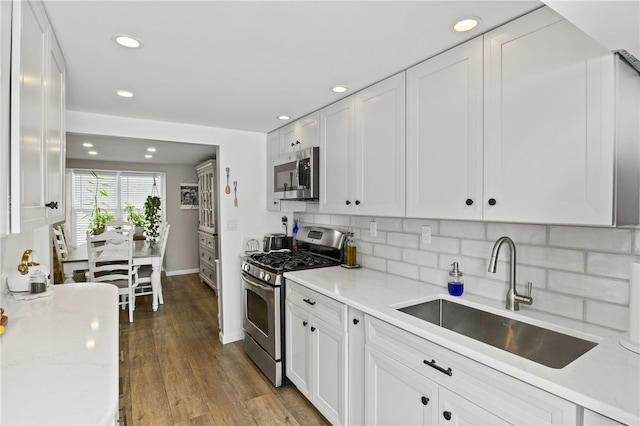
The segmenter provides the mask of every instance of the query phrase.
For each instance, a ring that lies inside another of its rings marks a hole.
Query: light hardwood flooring
[[[217,299],[214,292],[199,280],[198,274],[162,277],[164,302],[154,314],[151,308],[151,295],[137,298],[133,324],[129,322],[124,311],[120,317],[120,349],[122,354],[120,374],[123,381],[124,393],[121,404],[129,426],[146,425],[328,425],[328,421],[291,385],[275,388],[243,352],[241,341],[223,346],[218,338]]]

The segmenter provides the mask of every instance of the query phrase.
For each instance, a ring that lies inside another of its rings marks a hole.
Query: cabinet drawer
[[[578,408],[576,405],[493,369],[380,320],[367,315],[365,318],[366,344],[404,364],[421,375],[430,379],[509,422],[516,424],[576,424]],[[434,360],[435,366],[427,365]]]
[[[215,259],[213,250],[208,249],[203,247],[200,247],[200,260],[205,262],[212,266],[213,266]]]
[[[346,319],[347,313],[347,306],[335,300],[307,288],[291,280],[286,280],[286,296],[287,300],[296,305],[311,313],[318,318],[325,321],[330,324],[345,332],[347,331],[347,323]]]
[[[212,250],[215,250],[215,241],[213,236],[205,233],[199,232],[199,243],[201,247],[205,247]]]
[[[216,275],[215,270],[215,266],[209,266],[201,262],[200,267],[200,275],[203,279],[208,281],[213,284],[214,282],[215,284]]]

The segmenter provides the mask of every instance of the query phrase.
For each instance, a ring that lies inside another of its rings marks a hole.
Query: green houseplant
[[[135,236],[142,236],[144,231],[145,220],[145,216],[142,211],[142,210],[132,205],[127,204],[124,210],[127,215],[127,222],[135,224]]]
[[[106,223],[114,220],[114,216],[106,210],[107,204],[101,199],[109,196],[107,191],[111,186],[107,183],[101,182],[102,178],[95,172],[91,171],[93,178],[87,182],[93,187],[87,190],[92,194],[91,204],[92,210],[89,216],[89,222],[88,229],[92,235],[98,235],[104,232]]]
[[[145,222],[145,233],[150,242],[156,243],[159,235],[159,228],[161,220],[160,214],[161,204],[160,196],[149,195],[146,199],[144,208]]]

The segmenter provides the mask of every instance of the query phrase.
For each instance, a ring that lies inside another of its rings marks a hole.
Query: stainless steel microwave
[[[319,147],[313,147],[280,157],[275,160],[273,168],[274,184],[274,199],[301,200],[317,200],[319,197]]]

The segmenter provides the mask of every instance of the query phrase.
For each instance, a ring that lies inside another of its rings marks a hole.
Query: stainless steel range
[[[343,257],[344,234],[333,229],[314,227],[301,227],[294,242],[294,250],[274,251],[267,253],[256,253],[246,256],[242,263],[242,280],[245,312],[243,324],[245,335],[243,347],[245,351],[276,387],[283,385],[285,360],[284,335],[285,280],[282,275],[286,272],[339,265]]]

